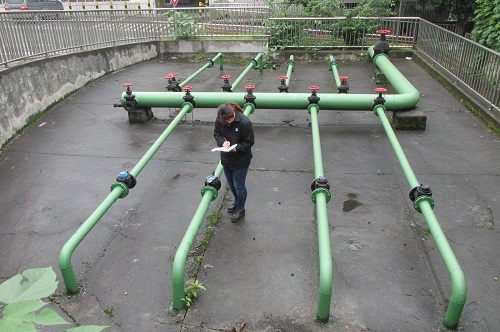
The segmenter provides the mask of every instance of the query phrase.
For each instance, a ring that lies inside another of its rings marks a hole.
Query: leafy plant
[[[182,39],[187,39],[191,36],[195,34],[197,29],[197,24],[195,20],[192,16],[181,11],[173,10],[169,10],[166,15],[169,23],[173,28],[176,37]]]
[[[68,322],[52,309],[46,308],[40,311],[47,303],[40,299],[51,296],[57,288],[56,274],[51,267],[48,268],[41,268],[29,269],[7,280],[0,285],[0,302],[7,305],[3,309],[3,318],[0,319],[0,331],[27,332],[38,331],[35,325],[53,325],[72,324]],[[106,326],[80,326],[73,328],[65,329],[61,331],[82,332],[99,332],[106,328]]]
[[[206,290],[206,288],[197,280],[189,279],[191,280],[186,281],[185,296],[185,297],[181,299],[185,304],[188,309],[191,305],[193,301],[197,296],[200,289],[202,290]]]

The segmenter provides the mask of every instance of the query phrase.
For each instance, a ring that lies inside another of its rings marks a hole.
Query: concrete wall
[[[263,51],[266,42],[260,41],[237,42],[233,41],[193,41],[181,40],[169,42],[147,42],[107,48],[37,60],[16,65],[11,68],[0,70],[0,147],[10,140],[16,133],[29,123],[30,119],[88,83],[104,75],[131,65],[165,55],[189,56],[203,54],[214,54],[222,52],[226,55],[231,53],[250,58]]]

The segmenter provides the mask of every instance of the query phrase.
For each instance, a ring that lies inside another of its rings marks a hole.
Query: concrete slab
[[[415,211],[407,195],[410,189],[379,120],[371,111],[320,111],[319,119],[325,175],[330,182],[332,196],[328,209],[334,272],[331,320],[325,325],[314,321],[317,307],[318,267],[317,229],[310,188],[314,171],[309,114],[304,110],[258,110],[251,115],[256,137],[254,157],[248,179],[249,196],[246,219],[234,225],[225,209],[230,201],[222,189],[207,214],[221,212],[221,217],[204,255],[197,278],[207,287],[187,312],[171,311],[171,271],[174,254],[199,204],[204,180],[217,167],[218,155],[209,151],[213,146],[212,127],[215,113],[213,109],[196,109],[185,117],[137,178],[138,185],[112,206],[74,253],[72,263],[83,291],[75,298],[57,297],[53,305],[67,311],[77,324],[108,324],[110,331],[445,331],[442,323],[451,289],[448,273],[428,231],[423,216]],[[60,295],[64,288],[57,263],[60,248],[106,197],[119,171],[132,169],[167,126],[177,109],[153,109],[154,119],[144,124],[129,124],[126,110],[112,107],[124,89],[122,84],[132,82],[134,91],[166,91],[165,74],[176,70],[181,81],[203,65],[180,59],[162,59],[139,64],[99,79],[55,106],[10,144],[0,159],[0,223],[0,282],[28,268],[52,266],[58,275]],[[500,212],[499,195],[500,135],[493,133],[416,64],[407,60],[394,60],[395,64],[422,94],[417,109],[427,114],[427,130],[395,132],[419,181],[430,185],[436,201],[435,213],[466,276],[469,287],[467,301],[458,330],[493,331],[499,324],[500,241],[496,221]],[[310,85],[320,85],[322,93],[337,93],[326,61],[297,61],[289,91],[306,93]],[[338,72],[349,76],[350,93],[371,93],[373,89],[371,63],[341,62]],[[215,65],[191,82],[194,91],[220,91],[223,73],[237,78],[247,64],[226,63],[222,72]],[[257,84],[256,91],[278,91],[278,76],[286,74],[286,61],[275,71],[251,71],[236,91],[243,91],[244,84]],[[205,223],[197,241],[204,235]]]

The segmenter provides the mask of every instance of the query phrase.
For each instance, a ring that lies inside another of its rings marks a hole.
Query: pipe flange
[[[210,64],[208,67],[208,68],[212,68],[214,66],[214,62],[211,58],[207,58],[206,62]]]
[[[250,60],[251,61],[249,62],[254,64],[254,68],[255,70],[257,66],[258,68],[258,63],[256,59],[254,58]]]
[[[194,105],[190,102],[184,102],[183,104],[182,102],[181,108],[183,108],[188,105],[190,106],[189,110],[185,113],[191,113],[193,111],[194,107]]]
[[[427,185],[421,184],[421,185],[410,190],[409,197],[414,203],[414,207],[417,212],[421,213],[420,206],[419,208],[419,203],[424,200],[428,201],[431,206],[432,210],[434,208],[435,204],[434,200],[432,197],[432,192],[429,186]]]
[[[201,194],[203,198],[204,194],[208,192],[208,191],[212,192],[212,201],[213,201],[217,198],[218,194],[218,191],[213,187],[208,185],[204,187],[203,187],[201,191]]]
[[[138,104],[136,100],[135,99],[133,100],[126,100],[123,104],[124,109],[127,111],[132,111],[137,108]]]
[[[253,114],[254,110],[255,112],[256,106],[254,101],[254,103],[248,102],[243,105],[243,109],[245,109],[245,111],[248,107],[252,107],[251,108],[249,112],[249,115]]]
[[[309,104],[307,108],[308,113],[311,114],[311,111],[312,107],[316,107],[316,113],[319,114],[320,109],[318,104]]]
[[[317,188],[319,189],[315,189],[312,193],[311,198],[314,204],[316,204],[316,196],[320,193],[324,193],[326,196],[326,203],[328,203],[329,202],[331,198],[331,194],[330,191],[325,188]]]
[[[137,181],[135,177],[127,171],[123,171],[119,173],[116,179],[116,181],[122,183],[126,185],[128,189],[131,189],[135,187],[137,183]]]
[[[124,198],[128,195],[129,191],[128,187],[123,183],[121,182],[117,182],[112,184],[110,190],[112,191],[116,188],[118,187],[122,189],[122,192],[119,198]]]

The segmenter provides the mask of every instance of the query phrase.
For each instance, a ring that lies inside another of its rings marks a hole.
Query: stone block
[[[128,112],[129,123],[144,123],[153,118],[153,113],[151,108],[136,108],[136,109],[129,111]]]
[[[393,128],[397,130],[425,130],[426,126],[426,121],[427,117],[423,111],[419,110],[411,110],[407,111],[399,111],[393,112],[392,121]]]

